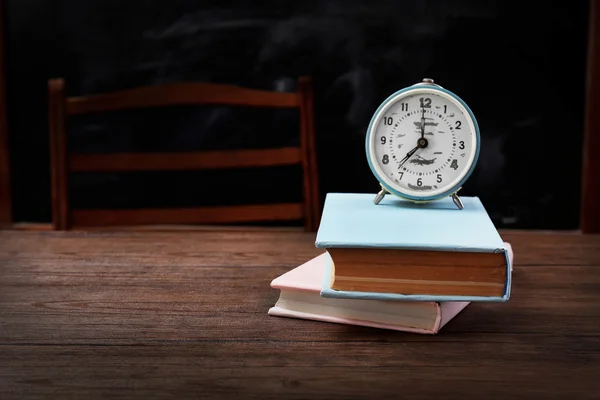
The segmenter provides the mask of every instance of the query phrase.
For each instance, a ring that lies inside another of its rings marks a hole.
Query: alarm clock
[[[381,186],[381,190],[373,201],[377,205],[388,193],[413,202],[430,202],[450,196],[459,209],[464,209],[463,204],[457,193],[472,173],[478,160],[480,149],[480,134],[477,120],[468,105],[457,95],[426,78],[422,81],[393,93],[376,110],[369,124],[366,135],[366,154],[369,167]]]

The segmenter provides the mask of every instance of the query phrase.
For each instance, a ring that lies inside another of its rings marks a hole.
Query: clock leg
[[[455,204],[460,210],[464,209],[464,206],[459,196],[455,193],[453,194],[452,195],[452,199]]]
[[[389,193],[383,187],[380,192],[377,195],[374,200],[374,204],[377,205],[385,196],[385,195]]]

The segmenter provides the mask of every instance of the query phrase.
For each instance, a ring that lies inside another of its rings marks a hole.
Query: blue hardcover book
[[[450,198],[423,204],[418,204],[387,195],[378,205],[373,204],[374,194],[352,193],[329,193],[326,199],[316,240],[316,247],[326,249],[331,259],[321,293],[323,297],[426,301],[507,301],[510,296],[512,265],[507,245],[500,236],[478,197],[461,197],[465,209],[459,210]]]

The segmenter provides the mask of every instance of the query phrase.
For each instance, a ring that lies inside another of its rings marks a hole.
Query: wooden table
[[[305,399],[454,398],[600,399],[600,236],[584,236],[574,233],[502,233],[515,249],[515,267],[512,297],[507,303],[471,304],[436,336],[430,336],[267,316],[267,309],[275,303],[279,293],[268,285],[273,278],[320,253],[314,246],[314,235],[289,232],[162,232],[81,233],[0,231],[0,399],[56,398],[158,398]]]

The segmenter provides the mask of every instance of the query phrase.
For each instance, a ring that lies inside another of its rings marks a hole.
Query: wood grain
[[[583,148],[582,195],[580,218],[580,228],[583,233],[600,233],[600,159],[597,153],[600,148],[600,115],[598,111],[600,107],[600,5],[598,0],[590,1],[587,66],[587,70],[585,102],[585,116]]]
[[[502,232],[503,239],[511,242],[515,255],[513,294],[507,303],[472,303],[436,336],[429,336],[269,316],[265,313],[278,297],[278,291],[268,287],[273,278],[318,254],[314,234],[299,232],[225,231],[203,232],[50,232],[0,231],[0,399],[56,398],[199,398],[312,399],[433,398],[499,398],[596,399],[600,388],[600,235],[540,232],[524,233]]]

